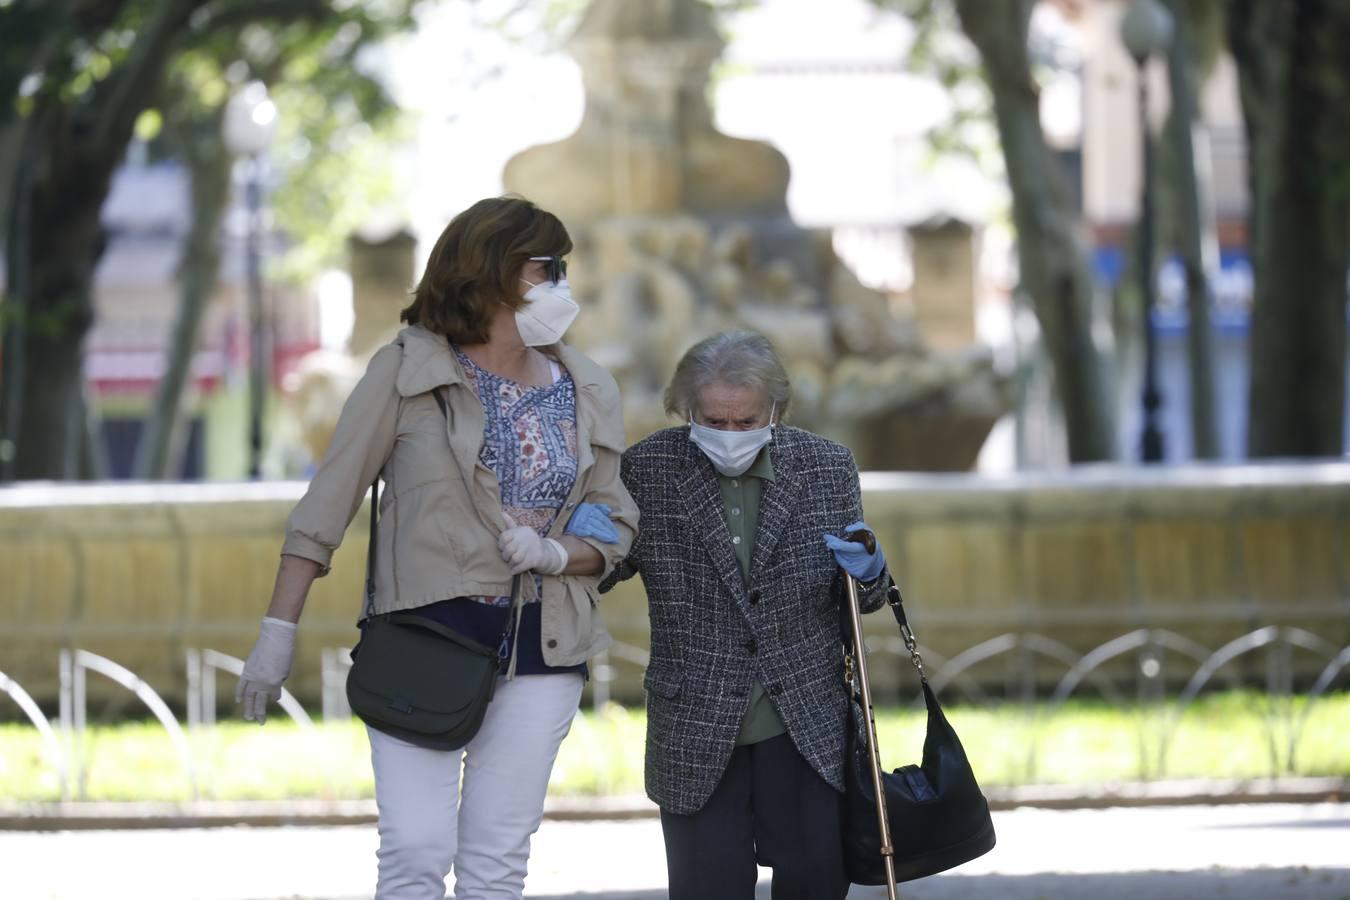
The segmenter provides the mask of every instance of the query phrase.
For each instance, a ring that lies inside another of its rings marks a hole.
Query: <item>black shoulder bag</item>
[[[896,882],[914,880],[946,870],[987,853],[995,845],[995,834],[989,809],[957,735],[947,720],[926,677],[916,641],[907,621],[899,589],[892,585],[887,599],[922,685],[927,711],[927,728],[921,763],[881,773]],[[850,882],[863,885],[887,884],[886,868],[879,841],[877,806],[867,742],[870,711],[864,708],[855,674],[856,649],[849,629],[842,629],[850,693],[844,769],[846,788],[843,834],[845,866]]]
[[[364,611],[360,639],[351,652],[352,663],[345,689],[351,710],[372,728],[422,747],[440,750],[455,750],[464,747],[479,730],[495,689],[511,630],[515,625],[520,576],[513,578],[511,610],[498,649],[488,647],[415,612],[395,612],[373,616],[379,491],[377,477],[371,488],[371,509]],[[432,391],[443,414],[447,414],[444,398]]]

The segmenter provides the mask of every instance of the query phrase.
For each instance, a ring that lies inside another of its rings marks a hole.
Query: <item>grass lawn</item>
[[[1201,698],[1178,717],[1173,706],[1123,710],[1088,700],[1073,700],[1053,712],[1044,706],[952,707],[946,709],[983,784],[1090,783],[1141,779],[1197,777],[1251,778],[1282,774],[1350,776],[1350,692],[1326,696],[1313,703],[1290,761],[1290,735],[1307,701],[1298,697],[1274,707],[1261,693],[1231,692]],[[190,737],[200,796],[217,799],[353,799],[374,795],[364,728],[357,721],[326,723],[304,731],[280,715],[262,727],[232,720]],[[180,800],[189,797],[188,782],[173,743],[156,722],[90,726],[82,746],[86,800]],[[577,719],[554,767],[552,791],[559,795],[641,793],[644,721],[643,711],[612,706],[597,715],[586,709]],[[24,724],[0,724],[0,803],[60,799],[58,775],[35,728]],[[888,767],[920,761],[924,724],[923,711],[893,709],[878,710],[879,741]],[[1168,734],[1165,765],[1159,768],[1159,753]]]

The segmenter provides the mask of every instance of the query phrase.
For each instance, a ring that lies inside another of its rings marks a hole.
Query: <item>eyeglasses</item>
[[[545,276],[547,280],[555,284],[566,278],[567,270],[567,262],[560,256],[537,256],[528,258],[532,261],[538,261],[546,263],[545,268]]]

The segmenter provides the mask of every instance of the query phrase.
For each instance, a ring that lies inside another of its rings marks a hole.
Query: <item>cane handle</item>
[[[844,535],[844,539],[850,542],[862,544],[867,553],[872,554],[876,553],[876,540],[874,534],[870,531],[866,529],[857,529],[857,530],[849,532]]]

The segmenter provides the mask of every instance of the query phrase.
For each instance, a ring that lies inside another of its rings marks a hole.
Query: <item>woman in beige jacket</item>
[[[499,644],[504,668],[482,728],[461,751],[431,751],[368,727],[379,812],[379,898],[444,898],[446,875],[454,868],[456,898],[521,897],[531,836],[539,825],[551,766],[577,708],[589,658],[610,642],[596,607],[598,583],[626,556],[636,532],[637,508],[618,477],[624,437],[618,389],[611,375],[559,339],[578,311],[567,289],[564,260],[572,244],[560,220],[521,198],[483,199],[455,218],[439,238],[397,338],[377,352],[344,407],[328,451],[289,521],[273,596],[237,690],[246,717],[262,722],[290,669],[296,627],[312,580],[327,573],[332,555],[376,475],[384,482],[375,552],[373,614],[411,609],[492,647]],[[513,578],[521,573],[517,622],[506,640]]]

